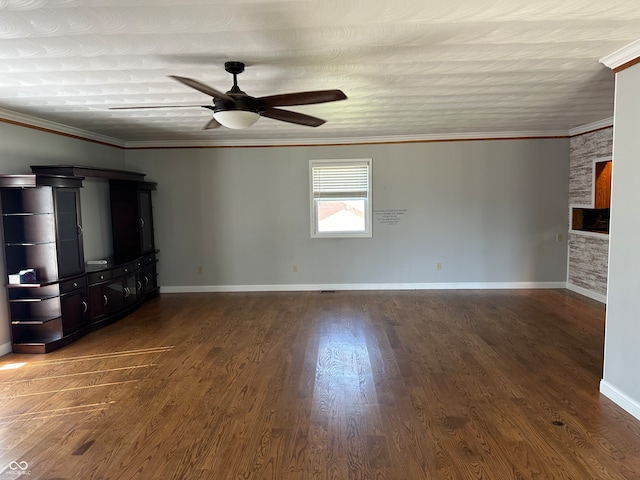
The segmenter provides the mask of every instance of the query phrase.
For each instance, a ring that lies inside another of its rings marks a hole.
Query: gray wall
[[[47,133],[37,130],[0,122],[0,174],[17,174],[30,173],[30,166],[42,164],[71,164],[103,167],[120,169],[124,168],[124,150],[95,143],[76,139],[61,135]],[[0,291],[0,354],[6,353],[10,347],[10,337],[7,302],[5,289],[3,287]],[[5,272],[4,259],[0,254],[0,272]],[[86,196],[85,192],[80,193]]]
[[[638,299],[640,295],[640,250],[638,240],[640,236],[640,213],[638,209],[640,202],[640,162],[638,158],[640,150],[640,136],[637,131],[640,120],[640,92],[637,87],[640,83],[640,64],[616,73],[616,91],[614,129],[614,148],[609,263],[608,293],[603,380],[601,384],[601,390],[640,419],[640,376],[637,369],[640,364],[640,325],[638,307]]]
[[[608,235],[589,233],[580,233],[570,232],[569,240],[568,287],[576,286],[576,290],[602,301],[606,299],[607,287],[608,257],[609,239]],[[593,206],[595,201],[593,180],[594,176],[594,161],[612,157],[613,133],[613,127],[608,128],[572,137],[570,143],[569,205]]]
[[[147,173],[147,179],[159,182],[154,197],[156,240],[160,252],[159,278],[165,292],[225,287],[248,288],[313,288],[317,286],[393,286],[508,283],[516,284],[566,281],[569,140],[563,139],[542,139],[349,146],[250,148],[127,150],[126,167]],[[309,222],[308,159],[372,158],[374,222],[372,239],[311,239]],[[390,211],[398,211],[395,224],[388,224],[386,217]],[[436,262],[442,263],[442,271],[436,271]]]
[[[154,197],[157,246],[161,249],[160,282],[165,288],[204,289],[225,287],[310,288],[317,286],[388,286],[517,285],[565,282],[566,276],[566,242],[556,242],[557,233],[567,238],[566,204],[568,200],[569,140],[512,140],[356,146],[253,148],[124,150],[0,122],[0,173],[28,173],[30,164],[76,164],[143,171],[149,180],[160,183]],[[323,158],[373,158],[373,239],[310,239],[309,225],[308,160]],[[83,223],[102,223],[98,218],[87,219],[88,204],[105,193],[101,185],[88,185],[83,194]],[[0,294],[0,348],[7,348],[10,339],[4,289]],[[89,256],[99,256],[110,247],[97,242],[88,248]],[[436,262],[442,263],[442,271],[435,270]],[[389,213],[398,223],[389,222]],[[105,210],[97,216],[108,216]]]

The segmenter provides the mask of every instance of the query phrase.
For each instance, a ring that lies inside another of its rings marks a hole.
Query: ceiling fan
[[[259,97],[253,97],[240,90],[237,83],[237,75],[243,72],[246,64],[236,61],[227,61],[224,69],[233,76],[233,87],[228,92],[223,93],[196,80],[185,77],[170,75],[173,79],[201,92],[213,97],[213,105],[204,105],[200,107],[209,109],[213,111],[213,118],[205,125],[204,129],[213,129],[221,125],[234,129],[246,128],[252,125],[262,116],[286,122],[307,126],[316,127],[324,124],[325,120],[313,116],[274,107],[315,104],[342,100],[348,97],[339,89],[291,93]],[[193,105],[169,105],[165,106],[113,107],[109,110],[193,107]]]

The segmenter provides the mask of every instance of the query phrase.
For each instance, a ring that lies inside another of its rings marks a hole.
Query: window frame
[[[310,230],[311,238],[372,238],[372,158],[362,158],[360,159],[318,159],[309,161],[309,187],[310,209]],[[367,185],[366,196],[358,195],[357,198],[361,198],[365,200],[365,206],[364,210],[365,216],[365,227],[364,231],[340,231],[322,232],[318,231],[318,220],[317,197],[314,190],[314,167],[331,166],[361,166],[366,164],[367,170]]]

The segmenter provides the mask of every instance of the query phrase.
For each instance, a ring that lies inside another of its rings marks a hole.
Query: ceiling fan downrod
[[[228,93],[235,94],[243,94],[246,93],[239,89],[237,82],[237,75],[243,72],[245,68],[245,64],[241,62],[235,61],[229,61],[225,63],[225,70],[229,73],[233,75],[233,86]]]

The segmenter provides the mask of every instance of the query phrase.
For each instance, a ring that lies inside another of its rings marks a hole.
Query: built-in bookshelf
[[[574,233],[587,232],[599,234],[609,234],[609,225],[611,201],[611,184],[612,164],[611,160],[594,162],[593,173],[593,204],[584,206],[572,206],[571,211],[571,229]]]

